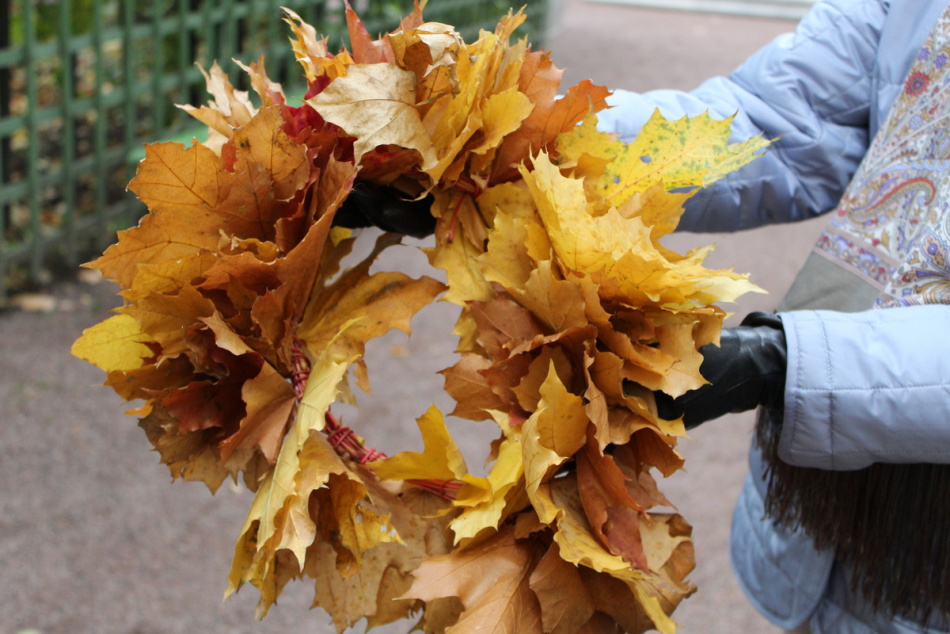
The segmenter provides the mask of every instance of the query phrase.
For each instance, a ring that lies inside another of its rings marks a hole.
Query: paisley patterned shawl
[[[815,248],[816,252],[851,270],[879,290],[876,307],[885,307],[950,302],[950,146],[950,39],[950,15],[945,13],[921,49],[906,79],[903,92],[898,98]]]

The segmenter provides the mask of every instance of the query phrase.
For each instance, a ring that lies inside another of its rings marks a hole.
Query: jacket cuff
[[[950,452],[945,450],[950,428],[950,337],[945,336],[950,320],[950,305],[928,305],[849,313],[826,311],[793,311],[781,314],[788,347],[784,419],[778,454],[783,461],[798,466],[840,470],[861,469],[875,462],[950,464]]]

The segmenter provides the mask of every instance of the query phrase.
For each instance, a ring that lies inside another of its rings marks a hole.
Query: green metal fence
[[[83,0],[0,0],[0,306],[14,291],[49,282],[100,251],[114,239],[115,231],[135,223],[144,208],[125,190],[144,142],[169,139],[193,129],[195,122],[173,104],[206,102],[205,81],[196,63],[206,69],[216,60],[233,75],[231,80],[243,89],[244,76],[230,59],[250,62],[264,53],[269,76],[292,87],[300,75],[293,57],[280,7],[290,8],[328,37],[333,48],[343,45],[344,17],[341,0]],[[424,12],[426,19],[454,24],[469,42],[481,28],[491,28],[509,8],[509,0],[431,0]],[[351,2],[372,34],[391,30],[412,7],[412,0],[355,0]],[[528,23],[524,31],[537,46],[544,32],[548,0],[528,1]]]

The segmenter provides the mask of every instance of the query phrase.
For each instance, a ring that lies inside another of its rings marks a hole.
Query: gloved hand
[[[662,392],[655,393],[660,418],[671,420],[683,415],[687,430],[725,414],[746,411],[761,405],[781,409],[784,405],[784,394],[787,363],[787,347],[781,319],[773,314],[756,312],[747,315],[739,327],[722,329],[720,347],[710,344],[699,348],[704,357],[699,371],[709,383],[674,399]]]
[[[334,225],[350,228],[376,226],[386,231],[404,234],[417,238],[423,238],[434,233],[436,220],[429,211],[433,200],[431,194],[420,200],[407,200],[397,189],[366,182],[357,182],[332,221]]]

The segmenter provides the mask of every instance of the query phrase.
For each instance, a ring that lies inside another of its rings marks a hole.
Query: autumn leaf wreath
[[[369,627],[416,615],[423,631],[592,632],[675,631],[669,614],[693,590],[691,528],[660,492],[651,470],[668,477],[684,465],[676,446],[684,425],[657,417],[653,391],[677,395],[701,385],[699,346],[717,341],[725,313],[717,305],[754,288],[743,275],[703,268],[707,247],[680,256],[659,243],[676,225],[689,192],[754,159],[765,142],[728,143],[730,122],[702,116],[669,121],[656,114],[630,145],[596,130],[596,112],[604,108],[608,90],[584,81],[559,96],[561,72],[546,53],[510,39],[525,15],[510,14],[469,44],[449,25],[426,22],[418,5],[393,32],[373,40],[351,9],[346,10],[351,49],[331,54],[314,29],[287,10],[292,45],[309,87],[301,103],[266,75],[263,60],[243,66],[256,99],[234,88],[217,64],[206,74],[211,103],[185,109],[209,127],[207,142],[151,144],[130,186],[149,212],[91,265],[119,284],[124,305],[74,343],[73,353],[107,371],[107,382],[122,398],[143,403],[132,412],[174,477],[205,482],[213,492],[228,476],[257,492],[235,546],[228,595],[249,582],[260,591],[259,614],[265,614],[289,580],[307,575],[315,581],[315,604],[327,610],[340,631],[365,617]],[[349,383],[370,389],[364,354],[366,342],[396,327],[408,332],[410,317],[437,298],[459,306],[457,364],[444,371],[446,392],[457,402],[454,417],[498,426],[484,477],[471,474],[438,409],[432,407],[417,420],[425,451],[382,455],[330,413],[333,402],[356,402]],[[336,212],[358,182],[383,184],[408,198],[432,195],[435,244],[422,250],[449,283],[392,271],[370,272],[374,260],[403,236],[382,232],[368,257],[349,263],[357,232],[333,225]]]

